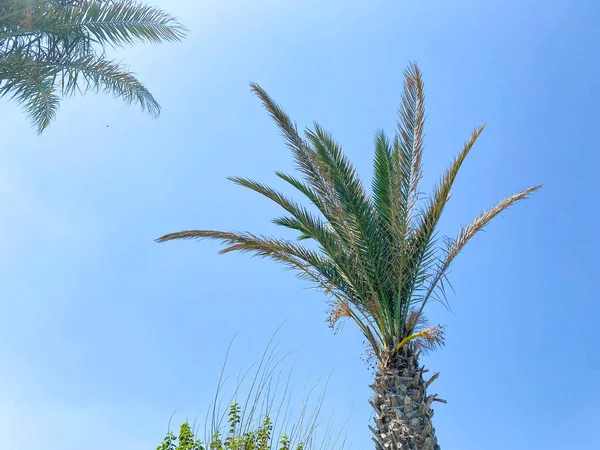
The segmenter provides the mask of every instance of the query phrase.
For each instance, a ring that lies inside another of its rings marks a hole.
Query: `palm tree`
[[[128,103],[135,102],[155,117],[160,113],[160,106],[145,86],[122,65],[107,58],[105,51],[107,47],[118,48],[138,42],[180,41],[185,35],[186,29],[168,14],[157,8],[127,0],[0,0],[0,97],[7,96],[21,104],[40,134],[55,117],[61,97],[90,90],[108,93],[123,99]]]
[[[282,263],[313,283],[328,296],[332,309],[329,317],[332,327],[342,318],[352,318],[364,335],[376,360],[373,406],[375,410],[374,440],[378,449],[408,449],[431,450],[439,448],[432,423],[432,401],[445,401],[425,392],[438,373],[425,382],[425,369],[419,366],[419,355],[443,344],[442,327],[428,326],[424,311],[433,299],[445,303],[445,279],[452,262],[468,242],[496,216],[540,187],[534,186],[507,198],[475,218],[469,225],[462,227],[456,238],[436,239],[436,228],[450,196],[453,183],[461,166],[484,128],[477,127],[427,199],[420,196],[419,185],[422,175],[423,133],[425,116],[422,75],[414,63],[405,72],[404,90],[395,137],[389,139],[383,131],[376,132],[372,194],[368,195],[354,168],[332,136],[317,123],[302,136],[284,111],[256,84],[250,85],[277,124],[294,156],[301,178],[277,172],[277,176],[302,193],[312,205],[309,209],[266,185],[246,178],[234,177],[230,181],[261,194],[281,206],[288,214],[275,219],[274,223],[297,231],[304,245],[292,241],[253,234],[205,230],[183,231],[166,235],[156,240],[162,242],[178,239],[212,239],[225,243],[221,253],[236,251],[252,253]]]

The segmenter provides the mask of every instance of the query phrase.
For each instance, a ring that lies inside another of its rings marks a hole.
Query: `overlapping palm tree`
[[[462,165],[483,130],[483,126],[477,127],[428,197],[422,196],[418,185],[422,176],[423,132],[425,119],[422,74],[414,63],[405,72],[404,90],[395,134],[391,139],[381,130],[376,133],[374,143],[374,172],[371,194],[367,192],[355,169],[333,137],[319,124],[301,134],[284,111],[255,83],[252,88],[280,129],[294,157],[300,177],[278,172],[277,176],[301,193],[312,206],[306,207],[267,185],[246,178],[234,177],[233,182],[258,193],[278,204],[287,213],[273,222],[299,232],[299,242],[248,233],[206,230],[180,231],[157,239],[162,242],[178,239],[213,239],[226,244],[221,253],[240,251],[270,258],[295,270],[327,295],[332,304],[331,325],[347,317],[355,322],[369,343],[377,364],[373,386],[375,395],[371,402],[375,410],[374,439],[378,450],[404,449],[433,450],[439,448],[432,422],[432,401],[444,401],[425,392],[437,374],[425,381],[423,374],[427,371],[418,364],[421,352],[435,349],[443,343],[443,328],[427,326],[425,314],[428,305],[434,300],[445,302],[444,285],[449,268],[466,244],[496,216],[540,187],[534,186],[509,197],[482,213],[460,230],[455,238],[440,239],[435,231],[450,197],[453,184]]]
[[[157,8],[128,0],[0,0],[0,97],[8,97],[21,104],[39,132],[43,131],[55,117],[62,96],[85,92],[89,90],[105,92],[137,104],[154,116],[160,114],[160,106],[150,92],[125,66],[108,58],[105,51],[108,47],[121,47],[139,42],[149,42],[178,41],[185,36],[186,29],[169,14]]]

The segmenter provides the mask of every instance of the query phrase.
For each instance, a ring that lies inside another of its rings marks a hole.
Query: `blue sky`
[[[192,32],[183,44],[137,47],[120,53],[161,102],[164,112],[157,121],[111,98],[91,95],[64,101],[55,124],[38,137],[16,105],[1,101],[2,141],[0,155],[0,436],[10,450],[150,449],[159,444],[173,410],[176,422],[205,411],[211,399],[227,346],[237,332],[229,368],[232,375],[256,361],[274,330],[287,319],[277,338],[283,352],[294,352],[292,383],[300,389],[307,380],[331,375],[324,411],[349,424],[348,437],[354,448],[369,448],[369,372],[361,360],[362,340],[350,323],[336,336],[326,326],[323,298],[276,265],[244,255],[217,256],[217,244],[187,242],[154,245],[157,236],[188,227],[276,232],[269,221],[278,210],[266,201],[227,182],[226,175],[243,175],[279,185],[273,171],[292,169],[291,158],[259,102],[249,92],[248,81],[258,81],[302,127],[317,119],[335,135],[367,181],[371,174],[372,138],[377,127],[393,131],[403,68],[414,59],[424,71],[428,109],[424,187],[431,186],[476,125],[485,121],[488,125],[460,175],[441,230],[449,234],[502,197],[541,182],[545,189],[501,216],[469,246],[453,268],[452,313],[434,305],[430,311],[433,322],[447,325],[447,346],[424,362],[441,376],[431,388],[450,403],[436,407],[435,426],[444,450],[599,448],[600,355],[596,319],[599,313],[598,248],[597,132],[600,70],[600,5],[594,0],[551,1],[507,0],[502,2],[458,1],[177,1],[154,2],[180,17]]]

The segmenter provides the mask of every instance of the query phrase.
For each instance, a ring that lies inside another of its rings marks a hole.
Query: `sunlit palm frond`
[[[397,154],[397,166],[399,185],[398,195],[402,195],[401,202],[408,216],[416,204],[418,192],[418,186],[422,176],[422,160],[425,117],[424,104],[425,100],[422,74],[419,68],[413,63],[404,72],[404,88],[397,126],[397,146],[395,150]]]
[[[247,252],[263,257],[268,257],[300,271],[304,275],[313,276],[314,272],[325,262],[317,253],[305,247],[284,240],[269,238],[265,238],[248,233],[242,233],[224,232],[212,230],[188,230],[180,232],[168,234],[156,240],[158,242],[165,242],[170,240],[187,239],[199,239],[218,240],[226,245],[219,253],[224,254],[234,251]]]
[[[156,43],[167,41],[178,41],[185,37],[187,30],[169,14],[155,7],[132,1],[107,2],[95,0],[87,1],[83,6],[62,7],[57,9],[55,23],[60,33],[80,30],[87,32],[94,41],[102,45],[119,46],[130,45],[137,41]]]
[[[446,254],[446,259],[444,263],[444,267],[448,267],[454,259],[475,234],[479,232],[494,218],[499,214],[507,209],[519,201],[528,198],[534,192],[541,188],[541,184],[526,189],[518,193],[508,197],[489,210],[484,211],[477,216],[469,225],[462,227],[452,246],[448,250]]]
[[[134,1],[74,0],[2,0],[0,4],[0,96],[7,96],[21,103],[28,112],[39,132],[43,131],[55,116],[60,98],[57,91],[65,95],[91,90],[108,93],[121,98],[128,103],[136,103],[155,117],[160,114],[160,107],[150,92],[129,70],[105,57],[105,46],[119,47],[137,42],[148,42],[179,41],[187,34],[185,28],[169,14],[157,8]]]
[[[344,231],[341,235],[347,239],[347,243],[356,248],[358,254],[362,255],[365,262],[374,260],[375,244],[371,241],[375,237],[374,220],[370,203],[356,170],[330,135],[317,124],[315,124],[315,131],[307,130],[306,134],[316,153],[320,164],[328,174],[337,200],[343,221],[335,220],[332,226],[337,230]]]
[[[97,57],[88,56],[74,60],[61,61],[58,65],[62,70],[63,84],[63,92],[67,95],[72,94],[79,90],[86,91],[91,89],[96,92],[103,92],[120,98],[129,104],[136,103],[144,110],[156,118],[160,113],[161,107],[147,88],[130,72],[122,66],[112,61]]]
[[[314,123],[314,130],[306,130],[306,136],[317,155],[320,165],[325,169],[332,184],[344,222],[333,222],[332,227],[336,229],[348,247],[357,254],[357,260],[369,291],[368,294],[376,306],[378,313],[381,333],[385,335],[385,339],[391,339],[387,335],[388,331],[393,328],[393,305],[391,299],[385,294],[385,276],[388,245],[381,245],[377,218],[373,210],[371,202],[353,165],[343,153],[341,148],[333,139],[319,124]]]
[[[60,76],[60,84],[63,95],[71,95],[77,92],[84,93],[89,90],[106,93],[120,98],[129,104],[136,103],[143,109],[156,118],[160,113],[161,107],[146,87],[136,78],[134,74],[121,65],[107,59],[90,55],[75,59],[67,57],[54,61],[50,61],[47,65],[50,70],[55,70]]]
[[[155,241],[164,242],[172,240],[189,239],[199,239],[218,240],[226,245],[219,253],[223,254],[236,251],[269,258],[297,271],[299,275],[313,281],[323,290],[351,299],[355,302],[361,303],[351,280],[347,280],[331,260],[308,248],[286,240],[262,237],[247,233],[238,233],[209,230],[188,230],[162,236]]]
[[[0,60],[0,97],[7,96],[16,100],[27,110],[39,133],[43,131],[55,117],[59,101],[56,91],[60,90],[63,95],[71,95],[77,92],[84,93],[89,90],[106,93],[122,99],[128,103],[135,103],[155,117],[160,113],[160,106],[148,90],[133,74],[114,62],[90,55],[76,58],[66,55],[59,59],[27,57],[19,54],[15,54]]]
[[[528,198],[534,192],[542,187],[540,184],[526,189],[503,200],[494,207],[479,214],[469,225],[463,226],[455,239],[449,240],[449,244],[441,264],[437,270],[432,274],[430,282],[423,297],[419,299],[420,304],[419,313],[421,315],[428,301],[444,278],[453,261],[466,245],[478,232],[482,231],[489,222],[499,214],[521,200]]]
[[[59,107],[59,98],[55,93],[54,85],[48,80],[39,80],[34,82],[30,79],[24,79],[12,80],[11,98],[21,105],[33,124],[37,128],[39,132],[47,127],[55,117]],[[0,96],[1,98],[3,89],[0,87]]]
[[[291,150],[298,169],[304,176],[309,186],[318,196],[319,200],[317,205],[322,213],[330,220],[340,212],[338,201],[329,174],[319,159],[317,154],[300,135],[295,124],[291,120],[285,111],[256,83],[251,83],[251,89],[253,93],[259,97],[268,113],[276,123],[290,150]]]
[[[294,228],[315,240],[325,249],[331,253],[336,253],[338,244],[338,238],[335,234],[320,218],[316,217],[305,208],[274,189],[261,183],[241,177],[229,177],[232,182],[261,194],[276,203],[293,216],[296,220],[297,226],[290,226],[290,228]],[[282,221],[286,224],[291,225],[293,221]]]
[[[397,211],[393,208],[392,197],[394,194],[394,189],[392,185],[392,148],[388,138],[383,130],[379,130],[376,134],[374,143],[375,147],[374,166],[372,186],[373,196],[373,206],[380,222],[381,228],[391,235],[389,231],[398,220]]]
[[[417,241],[424,242],[430,239],[434,232],[445,207],[450,197],[452,187],[458,173],[463,163],[486,125],[482,125],[474,130],[470,138],[464,145],[462,150],[454,159],[452,163],[443,176],[441,180],[434,190],[433,194],[430,199],[420,222],[415,238]]]
[[[254,94],[259,97],[265,108],[278,127],[288,146],[293,154],[299,170],[308,178],[312,181],[319,176],[317,169],[314,165],[314,160],[313,153],[299,133],[297,128],[283,109],[256,83],[250,83],[251,89]]]
[[[307,197],[311,202],[315,206],[321,211],[324,207],[320,198],[318,194],[311,186],[295,177],[291,175],[282,172],[276,171],[275,174],[280,178],[285,181]],[[324,214],[328,213],[325,210]]]
[[[137,41],[156,43],[167,41],[178,41],[184,38],[187,31],[174,17],[162,10],[152,6],[129,0],[115,1],[90,0],[83,2],[29,1],[25,2],[21,1],[21,7],[12,13],[23,17],[10,23],[19,26],[7,27],[0,31],[0,40],[13,39],[22,41],[26,37],[43,36],[47,38],[56,38],[72,36],[84,37],[100,45],[117,46],[130,45]]]
[[[440,218],[450,197],[452,186],[462,165],[477,139],[484,129],[484,124],[474,130],[470,138],[463,146],[461,152],[457,155],[436,186],[414,231],[409,238],[406,247],[408,254],[405,258],[408,263],[405,272],[409,274],[408,282],[403,284],[403,297],[412,298],[414,291],[425,280],[430,277],[430,271],[436,261],[435,232]]]
[[[39,64],[37,60],[19,55],[11,55],[0,60],[0,97],[7,97],[12,99],[22,106],[34,125],[41,132],[55,118],[59,104],[59,97],[55,94],[56,89],[54,81],[57,72]]]
[[[391,302],[390,314],[393,319],[389,326],[394,329],[393,339],[402,334],[404,321],[408,312],[411,280],[410,255],[407,251],[407,244],[418,196],[418,185],[422,175],[423,131],[425,118],[423,84],[421,72],[415,64],[411,64],[404,72],[404,84],[401,105],[398,112],[397,131],[391,144],[383,132],[378,132],[376,136],[373,187],[373,204],[380,223],[379,239],[387,243],[381,279],[385,287],[386,296]]]

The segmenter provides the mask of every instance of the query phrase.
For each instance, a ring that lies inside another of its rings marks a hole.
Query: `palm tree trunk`
[[[375,411],[375,419],[376,429],[371,428],[373,432],[377,450],[440,450],[431,419],[434,413],[431,404],[436,398],[436,394],[427,396],[426,391],[429,384],[437,377],[437,373],[427,383],[423,378],[423,374],[427,370],[418,367],[418,355],[406,345],[396,355],[385,358],[379,362],[374,382],[371,386],[376,393],[371,403]]]

